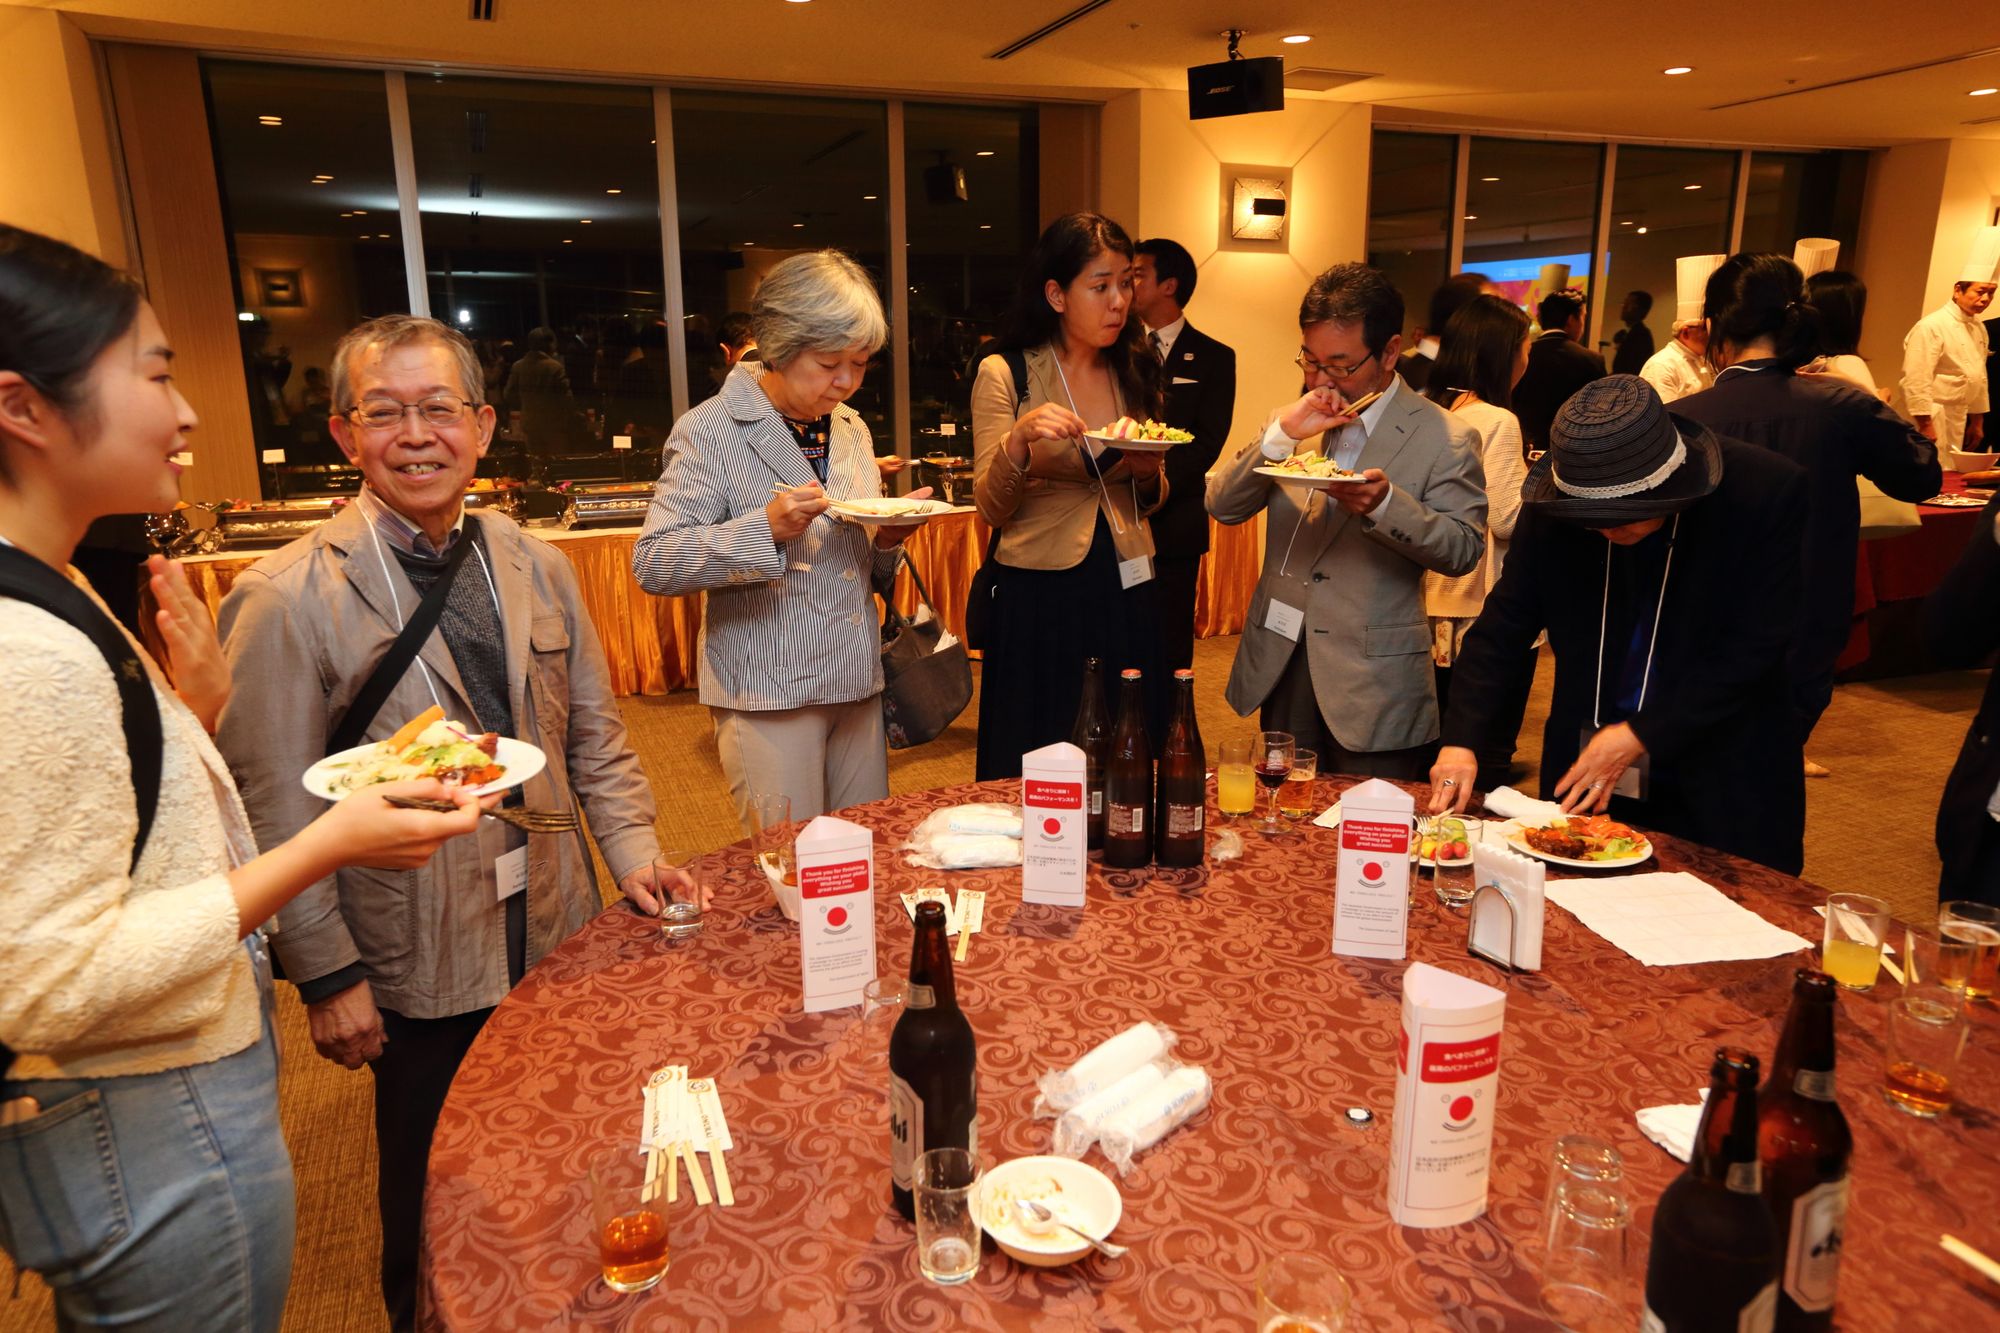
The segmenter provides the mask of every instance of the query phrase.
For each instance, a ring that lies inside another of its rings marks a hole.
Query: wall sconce
[[[1249,166],[1225,164],[1222,168],[1223,219],[1219,243],[1222,248],[1271,253],[1285,251],[1291,203],[1291,171],[1287,168]]]

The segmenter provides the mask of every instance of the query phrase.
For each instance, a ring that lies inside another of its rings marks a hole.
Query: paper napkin
[[[1547,897],[1645,966],[1668,966],[1777,957],[1811,947],[1810,942],[1767,921],[1686,872],[1653,872],[1633,875],[1587,879],[1551,879],[1546,884]]]

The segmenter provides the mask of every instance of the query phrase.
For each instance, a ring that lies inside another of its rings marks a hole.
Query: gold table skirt
[[[637,529],[611,529],[594,532],[538,532],[570,557],[577,573],[585,605],[599,633],[615,695],[660,695],[697,684],[702,594],[658,598],[643,591],[630,571]],[[1211,522],[1211,549],[1202,561],[1197,592],[1196,633],[1201,638],[1241,631],[1261,566],[1263,518],[1231,528]],[[908,551],[928,587],[940,619],[950,631],[962,637],[965,605],[974,573],[983,559],[991,530],[975,513],[960,513],[934,519],[909,540]],[[238,575],[264,552],[198,557],[185,562],[197,589],[214,612]],[[914,613],[919,597],[907,571],[899,579],[894,598],[900,611]],[[142,587],[142,623],[150,623],[150,595]]]

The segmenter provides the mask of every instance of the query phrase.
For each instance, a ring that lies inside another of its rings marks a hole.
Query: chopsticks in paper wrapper
[[[666,1066],[655,1072],[645,1086],[645,1104],[641,1146],[647,1155],[647,1170],[642,1202],[656,1198],[664,1184],[667,1203],[678,1202],[680,1164],[685,1164],[695,1201],[703,1206],[715,1201],[696,1155],[697,1145],[708,1150],[722,1205],[734,1204],[733,1188],[722,1152],[733,1147],[713,1079],[688,1080],[686,1066]]]

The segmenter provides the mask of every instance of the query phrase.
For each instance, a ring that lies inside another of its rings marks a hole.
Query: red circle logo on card
[[[1469,1096],[1460,1096],[1452,1101],[1448,1109],[1449,1119],[1454,1122],[1464,1122],[1473,1114],[1475,1104],[1473,1099]]]
[[[1381,881],[1384,873],[1383,866],[1379,863],[1371,861],[1363,865],[1363,876],[1370,881]]]
[[[1056,817],[1045,818],[1043,825],[1043,829],[1046,835],[1053,837],[1059,835],[1061,828],[1061,821]]]
[[[843,926],[847,923],[848,915],[847,908],[836,906],[829,911],[826,918],[829,925],[837,928]]]

